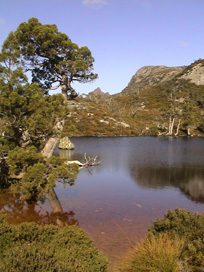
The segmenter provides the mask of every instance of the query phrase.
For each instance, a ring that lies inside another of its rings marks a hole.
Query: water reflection
[[[65,225],[69,225],[78,224],[78,221],[74,219],[74,215],[75,215],[73,211],[65,212],[63,212],[62,206],[55,192],[54,188],[51,188],[45,195],[45,196],[49,203],[52,209],[52,213],[49,215],[48,213],[48,217],[49,221],[45,223],[54,223],[62,227]]]
[[[70,160],[71,160],[72,154],[73,154],[73,150],[65,150],[61,149],[56,149],[55,154],[56,155],[57,155],[62,158],[66,158]]]
[[[41,223],[54,223],[59,225],[79,223],[80,227],[84,228],[95,241],[98,247],[113,261],[123,255],[130,247],[127,237],[132,241],[137,241],[145,235],[149,227],[156,218],[163,216],[169,208],[174,209],[178,207],[202,213],[204,208],[204,171],[204,139],[200,138],[150,137],[139,137],[125,138],[72,138],[76,150],[66,151],[56,149],[56,155],[74,160],[84,161],[84,153],[92,157],[98,156],[98,160],[102,162],[99,166],[91,168],[92,175],[84,169],[80,170],[74,185],[64,188],[63,184],[59,184],[47,194],[45,202],[31,203],[25,203],[19,202],[17,197],[13,194],[0,191],[0,211],[8,214],[9,220],[15,223],[26,221],[35,221]]]
[[[95,172],[103,174],[105,170],[110,173],[115,172],[116,179],[118,175],[124,174],[131,177],[140,187],[150,189],[161,189],[169,187],[179,188],[182,193],[189,197],[193,201],[201,203],[204,203],[204,164],[203,160],[204,156],[204,139],[200,138],[189,138],[185,137],[181,138],[177,137],[136,137],[132,138],[108,138],[104,139],[90,138],[76,138],[72,139],[77,149],[66,154],[68,158],[82,160],[83,152],[85,150],[94,156],[99,155],[102,162],[101,167],[94,169]]]
[[[41,224],[55,224],[60,226],[77,224],[78,226],[78,221],[74,218],[75,214],[72,210],[68,212],[63,212],[61,204],[53,188],[46,195],[46,197],[49,202],[52,211],[49,212],[48,210],[43,211],[41,206],[43,203],[32,202],[28,202],[19,200],[19,195],[13,193],[8,190],[0,190],[0,213],[5,214],[8,222],[15,224],[21,223],[26,221],[27,222],[35,222]]]
[[[152,166],[144,167],[135,165],[134,167],[132,164],[130,171],[131,176],[137,184],[143,187],[156,189],[160,189],[168,187],[175,187],[180,189],[183,193],[191,198],[191,200],[199,202],[204,203],[204,165],[197,167],[182,166],[178,167],[162,167]]]

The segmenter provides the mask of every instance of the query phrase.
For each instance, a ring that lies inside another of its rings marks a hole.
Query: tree
[[[2,47],[2,56],[7,68],[11,67],[11,59],[26,72],[31,71],[32,83],[37,82],[47,93],[53,86],[53,84],[57,84],[56,88],[60,86],[65,99],[67,99],[67,93],[70,92],[70,98],[74,98],[78,95],[71,86],[72,82],[76,81],[84,83],[96,79],[99,75],[92,73],[94,59],[91,54],[90,50],[86,46],[80,47],[76,44],[72,43],[71,39],[66,34],[59,32],[56,25],[48,25],[50,24],[43,25],[35,18],[30,18],[27,23],[21,23],[15,32],[11,32]]]
[[[57,120],[58,122],[64,120],[64,119],[68,113],[68,109],[64,102],[63,97],[59,95],[48,96],[43,94],[43,90],[36,83],[30,84],[28,83],[27,79],[20,68],[12,71],[9,81],[3,77],[0,81],[0,107],[1,125],[0,132],[3,137],[1,140],[6,144],[10,146],[9,149],[16,146],[25,147],[28,145],[32,145],[39,147],[42,145],[46,138],[56,133],[54,126]]]
[[[50,96],[43,94],[43,90],[36,83],[30,84],[27,81],[20,68],[9,73],[11,74],[10,81],[7,82],[6,74],[7,70],[4,69],[5,72],[0,81],[0,116],[1,120],[0,137],[0,158],[1,174],[0,187],[7,187],[11,185],[14,190],[23,194],[24,198],[29,199],[34,197],[37,198],[51,189],[55,184],[55,180],[64,181],[74,180],[78,172],[78,166],[66,165],[64,159],[52,157],[50,152],[49,159],[43,156],[42,152],[49,141],[50,136],[59,139],[61,131],[61,126],[59,130],[59,123],[64,122],[68,113],[68,109],[61,94]]]
[[[61,87],[66,85],[66,89],[71,86],[71,82],[75,80],[82,82],[86,82],[94,79],[97,75],[93,74],[91,70],[93,59],[90,52],[87,47],[80,48],[76,45],[64,34],[58,32],[57,27],[53,25],[41,25],[36,18],[32,18],[26,23],[21,24],[15,32],[11,32],[3,45],[0,57],[0,127],[0,166],[1,174],[0,187],[11,186],[16,191],[21,193],[25,199],[38,198],[52,189],[56,181],[73,183],[76,177],[79,168],[76,164],[70,165],[65,163],[65,159],[51,157],[55,147],[61,135],[69,111],[62,94],[49,96],[48,91],[52,84],[59,80]],[[30,84],[25,72],[31,71],[32,77],[32,81]],[[67,79],[66,84],[62,79],[65,75]]]

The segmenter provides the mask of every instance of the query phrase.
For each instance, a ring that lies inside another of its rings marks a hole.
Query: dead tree
[[[84,155],[84,160],[86,161],[82,162],[78,161],[79,160],[67,161],[66,164],[76,164],[80,167],[82,168],[86,168],[92,166],[96,166],[100,164],[101,162],[102,161],[97,161],[97,156],[93,157],[87,157],[86,152]]]

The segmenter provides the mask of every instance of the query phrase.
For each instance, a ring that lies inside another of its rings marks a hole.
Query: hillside
[[[154,66],[147,66],[140,68],[130,81],[128,85],[121,93],[115,95],[103,96],[100,92],[100,99],[95,99],[96,103],[105,108],[114,116],[123,120],[130,125],[132,135],[170,135],[193,136],[204,136],[204,60],[200,59],[190,65],[178,67]]]
[[[99,88],[89,93],[86,97],[79,97],[73,101],[68,101],[70,112],[65,131],[69,131],[72,136],[96,136],[100,137],[111,136],[134,136],[149,135],[153,136],[160,135],[201,136],[204,136],[204,60],[200,59],[190,65],[177,67],[155,66],[146,66],[139,69],[131,79],[127,87],[120,93],[113,95],[104,92]]]
[[[131,126],[127,123],[121,118],[110,112],[108,109],[101,105],[96,103],[95,100],[99,102],[100,98],[98,99],[94,97],[94,101],[91,101],[89,97],[86,99],[79,97],[74,100],[68,101],[69,109],[70,107],[70,112],[67,120],[65,124],[64,134],[63,136],[69,135],[70,136],[94,136],[98,137],[115,136],[128,136],[135,135],[135,131],[134,126]]]

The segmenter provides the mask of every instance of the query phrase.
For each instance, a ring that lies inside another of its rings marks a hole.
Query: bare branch
[[[97,161],[97,156],[92,158],[93,157],[87,157],[86,152],[84,155],[85,162],[83,163],[77,160],[64,162],[67,164],[74,164],[74,163],[78,165],[79,167],[86,168],[92,166],[96,166],[100,164],[101,162],[102,161]]]

